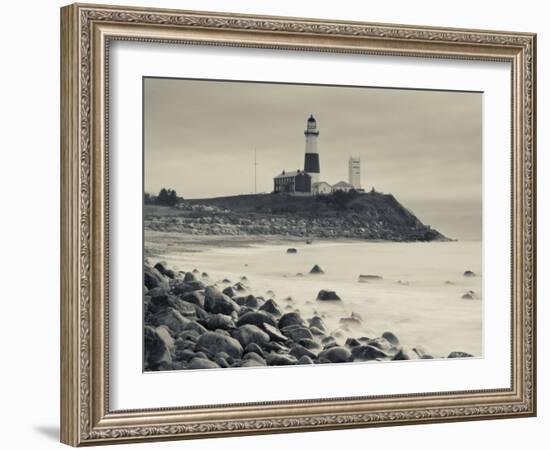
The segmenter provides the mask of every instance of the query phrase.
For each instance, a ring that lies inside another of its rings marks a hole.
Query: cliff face
[[[196,200],[187,200],[173,208],[145,205],[144,220],[145,228],[160,231],[174,231],[195,234],[230,235],[276,235],[309,238],[349,238],[370,240],[417,241],[447,240],[447,238],[434,229],[421,223],[415,215],[400,204],[392,194],[370,193],[361,194],[341,192],[327,196],[311,197],[298,197],[281,194],[270,194],[248,195]]]

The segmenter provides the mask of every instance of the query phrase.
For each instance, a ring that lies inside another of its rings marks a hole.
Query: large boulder
[[[187,369],[207,369],[220,368],[220,366],[216,363],[212,361],[207,359],[199,358],[196,357],[191,360],[191,362],[187,365]]]
[[[314,316],[307,320],[309,321],[308,322],[310,327],[315,327],[323,332],[326,332],[327,330],[326,326],[323,321],[321,317],[317,316]]]
[[[249,324],[245,324],[236,329],[232,334],[232,336],[239,341],[243,348],[253,343],[262,346],[269,342],[270,338],[268,334],[255,325]]]
[[[271,341],[282,342],[286,342],[287,338],[277,327],[270,324],[266,322],[264,322],[262,326],[263,330],[268,334],[271,340]]]
[[[264,353],[263,349],[258,345],[254,343],[251,343],[247,345],[244,350],[245,353],[255,353],[263,357],[265,356]]]
[[[318,292],[317,300],[324,301],[341,301],[341,298],[337,295],[335,291],[329,290],[322,290]]]
[[[293,365],[297,364],[298,360],[294,356],[287,354],[270,353],[267,357],[267,366]]]
[[[278,317],[282,315],[282,312],[278,305],[273,299],[269,299],[260,307],[260,311],[264,311],[268,313]]]
[[[191,321],[186,325],[184,326],[183,331],[186,331],[191,330],[196,331],[199,335],[204,333],[208,330],[196,321]]]
[[[171,279],[173,279],[176,277],[176,273],[168,267],[167,263],[165,262],[159,262],[153,267],[156,269],[163,275]]]
[[[304,320],[301,316],[301,315],[296,312],[290,312],[283,315],[282,315],[278,322],[278,326],[280,329],[293,325],[305,326],[306,325]]]
[[[301,326],[297,325],[291,325],[281,329],[282,333],[293,341],[297,342],[303,339],[313,339],[313,336],[310,330],[306,327]]]
[[[315,359],[317,355],[312,351],[299,344],[293,344],[290,349],[290,354],[298,359],[299,359],[303,356],[307,356],[310,358]]]
[[[275,327],[276,323],[273,317],[269,314],[263,311],[250,311],[239,317],[237,323],[237,327],[246,324],[251,324],[256,326],[265,330],[263,324],[266,323]]]
[[[347,362],[351,360],[351,352],[347,348],[339,346],[335,346],[323,351],[319,355],[319,357],[325,358],[329,360],[330,362],[335,363],[340,363]]]
[[[220,333],[209,331],[202,334],[199,339],[196,346],[196,351],[204,351],[208,354],[215,355],[221,352],[224,352],[235,358],[240,358],[243,353],[243,349],[238,340]]]
[[[156,326],[166,325],[170,330],[174,334],[179,334],[190,321],[190,320],[182,316],[180,312],[175,309],[169,306],[168,308],[160,310],[151,317],[151,323]]]
[[[148,289],[152,289],[156,287],[161,287],[168,291],[169,287],[168,279],[163,275],[155,268],[145,265],[144,268],[144,284]]]
[[[205,310],[211,313],[217,314],[218,313],[229,315],[234,311],[238,312],[240,308],[238,304],[234,302],[231,298],[221,292],[217,288],[210,286],[205,289]]]
[[[172,363],[172,358],[170,350],[167,344],[154,328],[149,326],[144,326],[144,356],[145,370],[158,370],[160,364]]]
[[[265,360],[264,357],[259,354],[255,352],[250,352],[246,354],[245,354],[243,358],[244,361],[248,360],[252,360],[257,361],[260,365],[264,366],[267,365]]]
[[[256,309],[260,306],[260,302],[258,298],[253,295],[249,294],[251,295],[241,296],[234,296],[233,299],[236,303],[240,306],[248,307],[252,309]]]
[[[197,291],[191,291],[181,295],[181,299],[186,302],[191,303],[200,307],[204,309],[205,305],[205,295],[204,291],[200,290],[195,290]]]
[[[209,330],[214,330],[218,329],[225,330],[232,330],[236,328],[236,326],[231,316],[226,315],[222,314],[212,314],[202,321],[205,327]]]
[[[369,344],[365,345],[361,344],[363,345],[356,346],[352,348],[351,353],[353,361],[365,361],[380,360],[391,359],[391,355],[387,353],[381,349],[373,345]]]
[[[172,291],[175,295],[182,296],[187,293],[195,291],[204,289],[206,285],[200,281],[187,282],[178,280],[173,283],[172,287]]]

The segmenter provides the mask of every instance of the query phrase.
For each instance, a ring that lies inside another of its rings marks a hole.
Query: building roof
[[[324,181],[319,181],[321,182],[316,182],[312,184],[312,188],[313,187],[320,185],[328,185],[329,187],[331,186],[328,182]]]
[[[340,181],[333,185],[333,188],[342,187],[346,187],[353,188],[353,185],[344,181]]]
[[[303,171],[299,170],[295,171],[284,172],[274,177],[274,179],[282,178],[293,177],[299,175],[305,175],[310,176],[310,175]]]

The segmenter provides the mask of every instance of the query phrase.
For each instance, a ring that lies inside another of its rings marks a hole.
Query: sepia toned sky
[[[361,183],[364,188],[392,194],[422,221],[454,239],[481,239],[482,189],[482,93],[368,88],[146,78],[144,82],[144,187],[146,192],[157,193],[162,186],[172,188],[185,198],[200,198],[250,193],[254,192],[254,148],[257,153],[257,192],[273,191],[273,177],[281,171],[303,169],[305,142],[304,131],[309,114],[315,115],[320,133],[318,144],[321,170],[320,179],[333,184],[348,177],[348,158],[352,155],[361,157]]]

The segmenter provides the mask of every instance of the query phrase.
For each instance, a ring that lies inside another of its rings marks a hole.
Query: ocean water
[[[218,283],[225,278],[235,282],[245,275],[252,293],[277,300],[283,312],[298,309],[305,319],[316,313],[322,315],[330,331],[340,330],[343,341],[346,337],[379,336],[385,331],[394,332],[405,347],[422,346],[437,356],[445,356],[452,351],[464,351],[480,357],[483,353],[482,247],[480,242],[378,243],[315,241],[311,244],[301,243],[270,243],[241,247],[203,246],[204,250],[197,252],[182,252],[174,245],[153,260],[165,260],[179,270],[189,271],[195,269],[208,273],[211,280]],[[343,302],[323,302],[315,300],[320,289],[334,290],[341,298]],[[341,318],[348,317],[353,313],[361,317],[361,323],[351,326],[340,323]],[[360,283],[357,278],[362,274],[377,275],[383,279]],[[326,272],[320,275],[308,274],[316,263]],[[476,299],[461,299],[462,295],[470,290],[475,292]],[[477,277],[463,277],[464,270],[473,270]],[[285,253],[289,246],[298,249],[296,254]],[[292,301],[284,300],[292,296]]]

